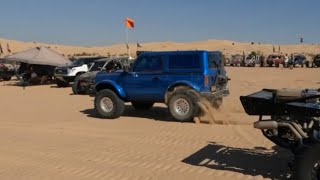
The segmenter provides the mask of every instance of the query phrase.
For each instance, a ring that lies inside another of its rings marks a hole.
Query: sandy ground
[[[72,95],[71,88],[58,88],[53,85],[29,87],[25,89],[13,85],[9,82],[0,82],[0,176],[0,180],[25,179],[39,180],[54,179],[86,179],[90,180],[101,179],[115,180],[176,179],[190,180],[223,179],[277,179],[285,177],[288,171],[286,164],[289,157],[287,151],[276,147],[262,136],[260,131],[254,129],[251,124],[256,118],[245,115],[239,100],[239,95],[246,95],[264,88],[277,88],[286,87],[299,88],[320,86],[319,74],[320,69],[304,69],[298,68],[293,70],[278,68],[236,68],[228,67],[227,71],[231,79],[229,86],[231,95],[225,99],[223,107],[217,114],[217,119],[231,121],[234,125],[216,125],[185,123],[174,122],[163,104],[157,104],[152,110],[145,112],[137,112],[128,104],[125,113],[121,118],[114,120],[106,120],[97,118],[93,107],[93,98],[86,96]]]

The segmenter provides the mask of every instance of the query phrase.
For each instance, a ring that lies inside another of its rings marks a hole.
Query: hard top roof
[[[199,50],[185,50],[181,51],[156,51],[144,52],[139,55],[174,55],[185,54],[189,54],[200,53],[198,54],[205,53],[222,53],[219,51],[215,51]]]

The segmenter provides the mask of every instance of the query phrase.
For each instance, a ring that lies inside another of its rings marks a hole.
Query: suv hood
[[[95,78],[95,82],[98,83],[102,81],[110,80],[113,81],[118,82],[118,80],[122,75],[126,73],[127,72],[123,72],[123,70],[121,70],[114,72],[110,73],[106,72],[97,72]]]
[[[87,72],[81,75],[80,74],[80,78],[94,78],[99,71],[89,71],[91,72]]]

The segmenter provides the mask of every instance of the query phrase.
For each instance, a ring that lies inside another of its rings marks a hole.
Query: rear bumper
[[[200,93],[201,97],[203,97],[209,100],[209,101],[213,101],[229,95],[230,94],[229,89],[221,89],[223,90],[219,90],[215,92],[202,92]]]

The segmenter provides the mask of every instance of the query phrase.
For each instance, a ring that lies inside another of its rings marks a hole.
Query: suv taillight
[[[207,86],[209,85],[209,79],[208,75],[205,75],[204,78],[204,85]]]

